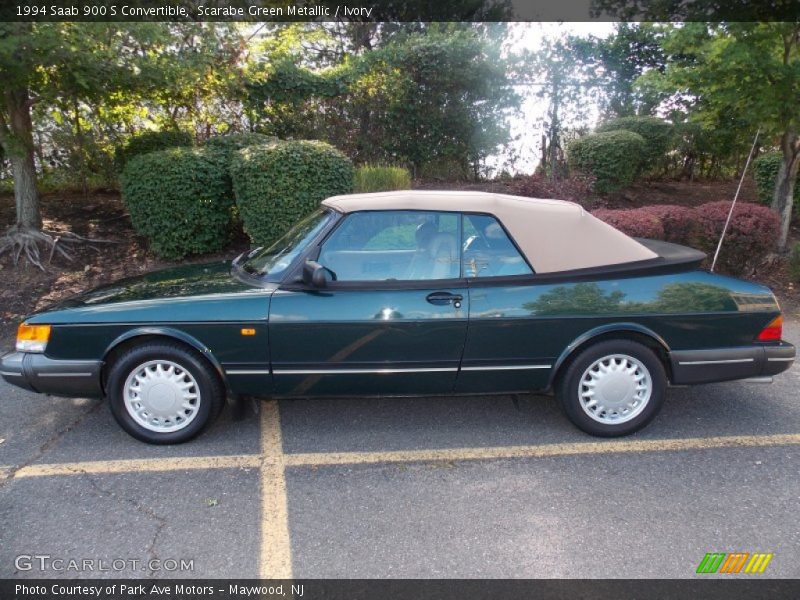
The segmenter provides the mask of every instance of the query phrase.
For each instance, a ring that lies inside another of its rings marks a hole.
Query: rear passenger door
[[[276,393],[284,395],[429,394],[453,391],[466,336],[469,301],[465,280],[461,276],[460,213],[421,211],[367,211],[348,214],[310,257],[337,275],[324,289],[309,288],[297,282],[282,286],[272,297],[269,325],[272,368]]]
[[[456,390],[460,392],[505,392],[528,391],[543,387],[548,381],[551,361],[542,355],[541,333],[525,304],[531,298],[533,270],[501,223],[491,215],[464,214],[462,226],[463,236],[462,271],[468,283],[470,298],[469,327]]]

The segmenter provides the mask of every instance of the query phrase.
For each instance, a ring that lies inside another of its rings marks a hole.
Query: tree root
[[[108,240],[87,238],[71,232],[51,232],[29,228],[20,227],[15,225],[8,230],[0,239],[0,256],[9,253],[15,266],[19,264],[20,259],[24,259],[38,268],[45,272],[43,253],[49,251],[46,263],[52,263],[53,258],[58,255],[69,261],[73,260],[74,256],[70,249],[69,244],[106,244],[119,242]],[[90,246],[94,250],[98,252],[97,248]]]

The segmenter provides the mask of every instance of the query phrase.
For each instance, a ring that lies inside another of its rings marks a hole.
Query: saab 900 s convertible
[[[16,351],[3,357],[0,371],[8,382],[38,392],[70,396],[107,396],[115,418],[130,435],[150,443],[178,443],[194,437],[218,415],[227,396],[293,397],[359,395],[415,395],[556,392],[569,419],[587,433],[603,436],[625,435],[644,427],[661,408],[667,386],[773,376],[791,367],[796,348],[781,340],[782,317],[774,295],[764,286],[699,270],[704,254],[683,246],[628,237],[572,203],[484,193],[403,191],[332,197],[270,247],[255,250],[228,263],[173,268],[110,284],[57,304],[27,318],[19,328]]]

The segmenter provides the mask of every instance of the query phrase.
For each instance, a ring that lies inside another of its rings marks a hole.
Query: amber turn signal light
[[[256,330],[253,328],[242,328],[241,331],[241,335],[244,336],[253,336],[256,334]]]
[[[757,338],[758,341],[780,341],[782,338],[783,315],[780,315],[772,320],[759,334]]]
[[[40,353],[44,351],[50,336],[51,329],[51,325],[31,325],[23,323],[19,325],[16,342],[16,350],[23,352],[35,352]]]

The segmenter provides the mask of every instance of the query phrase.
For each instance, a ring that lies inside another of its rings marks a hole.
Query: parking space
[[[305,400],[261,403],[261,413],[234,420],[227,412],[202,438],[178,447],[152,447],[135,441],[118,429],[104,403],[95,401],[43,398],[0,384],[0,573],[5,577],[103,576],[153,577],[691,577],[706,552],[769,552],[775,555],[763,577],[800,577],[800,527],[795,513],[800,497],[800,370],[797,366],[770,385],[733,383],[670,391],[664,410],[649,428],[627,439],[597,440],[574,430],[549,397],[496,397]],[[128,561],[124,569],[99,572],[27,568],[19,555],[46,555],[67,560]],[[166,570],[163,561],[192,561],[192,569]],[[800,326],[790,323],[785,336],[800,343]]]

